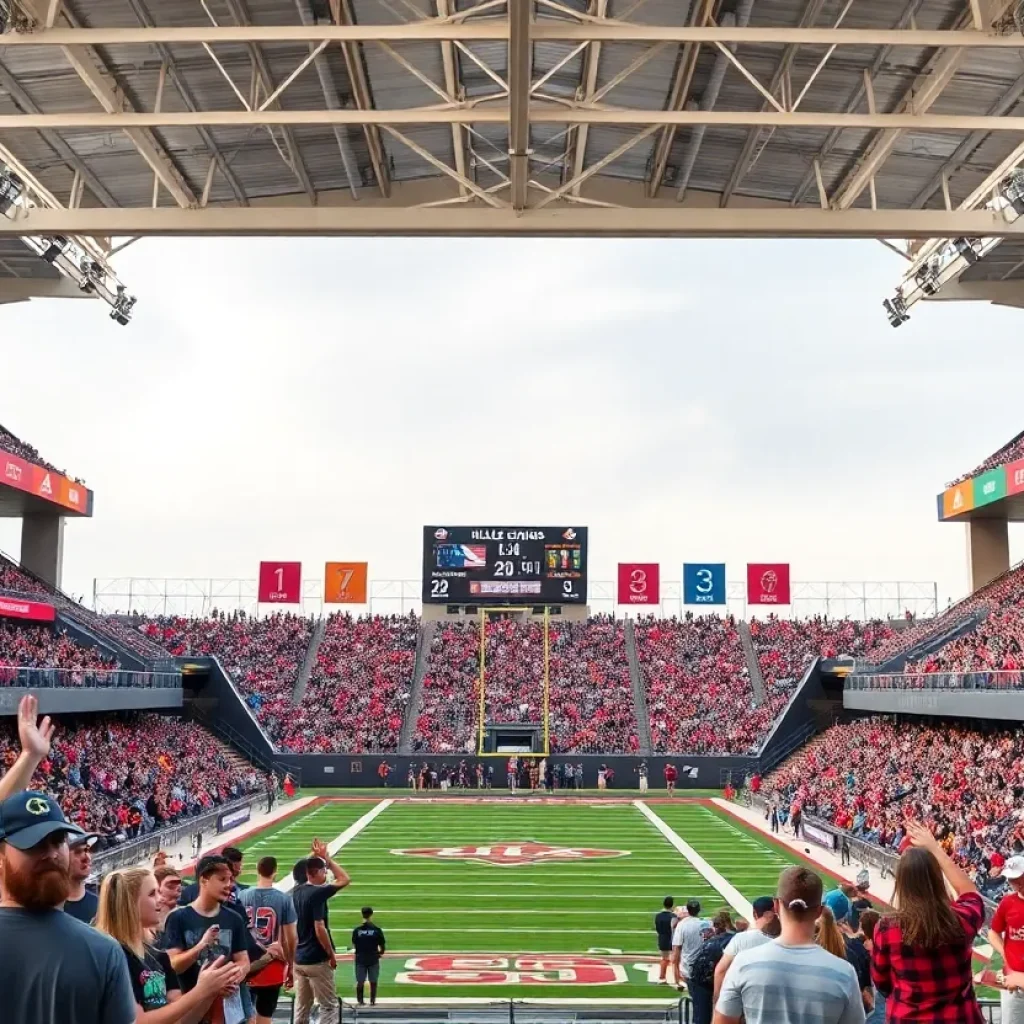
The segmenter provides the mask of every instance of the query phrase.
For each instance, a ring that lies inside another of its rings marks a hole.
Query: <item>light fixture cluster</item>
[[[930,254],[909,273],[892,298],[882,301],[890,326],[897,328],[910,319],[909,310],[917,301],[936,295],[943,286],[986,255],[1000,243],[1000,238],[958,237],[946,242]],[[1024,169],[1017,168],[1002,180],[993,198],[984,205],[985,209],[1002,214],[1009,223],[1015,222],[1024,212]]]
[[[75,282],[82,292],[94,294],[110,306],[110,318],[123,326],[130,322],[137,297],[130,294],[104,259],[78,238],[64,235],[48,236],[23,236],[22,241],[43,260],[55,268],[65,277]],[[0,161],[0,215],[16,221],[20,211],[31,209],[35,204],[29,196],[21,178]]]

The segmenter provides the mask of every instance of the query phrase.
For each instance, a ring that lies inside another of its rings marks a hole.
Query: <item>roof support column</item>
[[[508,50],[510,118],[509,135],[509,150],[512,206],[517,211],[525,210],[527,204],[530,150],[530,118],[529,111],[532,76],[532,46],[530,34],[532,0],[509,0],[510,37]]]

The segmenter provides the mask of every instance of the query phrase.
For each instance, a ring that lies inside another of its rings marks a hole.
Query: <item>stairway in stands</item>
[[[431,646],[438,626],[438,622],[421,622],[417,644],[414,672],[409,698],[405,710],[398,748],[399,754],[411,754],[422,690],[424,676],[428,665]]]
[[[766,691],[757,653],[753,643],[749,623],[741,620],[737,622],[737,629],[745,656],[746,662],[754,696],[753,706],[758,707],[766,700]]]
[[[644,756],[652,756],[652,741],[646,697],[646,689],[636,649],[634,619],[626,618],[625,623],[625,639],[631,684],[635,717],[637,724],[637,734],[639,741],[639,755]]]
[[[327,622],[326,618],[319,618],[315,623],[308,648],[294,685],[292,697],[292,703],[297,706],[303,699],[313,667],[316,663],[318,651],[326,632]]]

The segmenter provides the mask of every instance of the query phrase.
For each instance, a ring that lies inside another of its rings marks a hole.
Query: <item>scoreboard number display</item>
[[[496,605],[536,605],[585,604],[587,599],[587,554],[588,532],[587,527],[461,527],[425,526],[424,530],[423,565],[423,602],[427,604]]]

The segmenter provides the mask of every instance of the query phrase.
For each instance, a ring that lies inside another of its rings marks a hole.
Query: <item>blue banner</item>
[[[724,563],[685,563],[683,569],[683,584],[684,604],[689,605],[726,605],[726,567]]]

